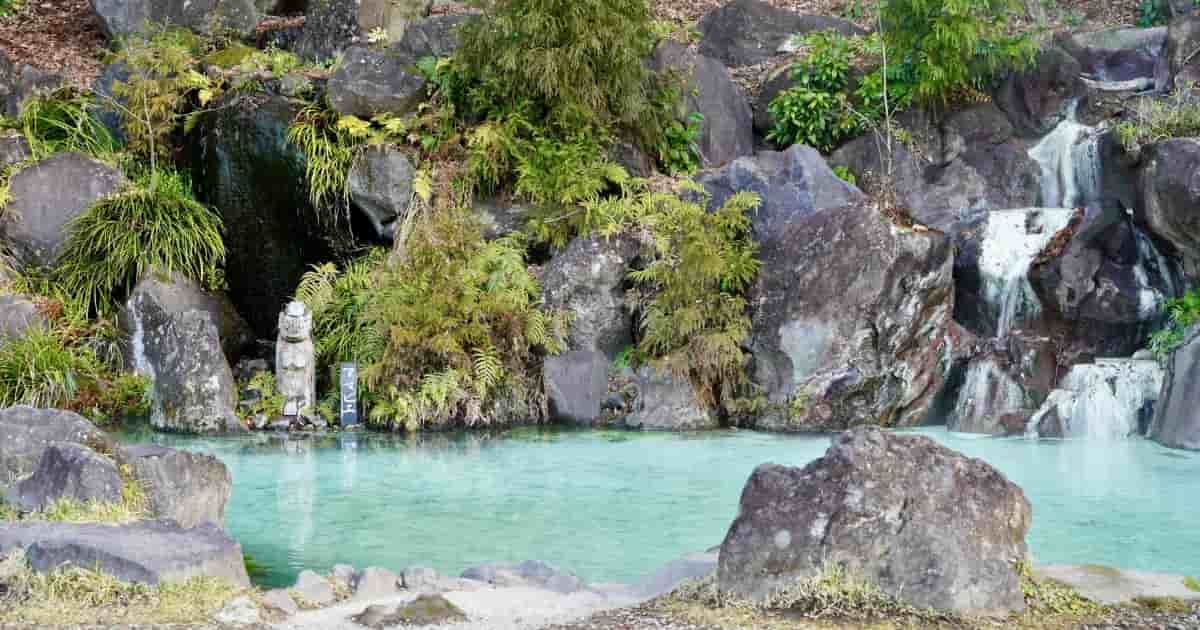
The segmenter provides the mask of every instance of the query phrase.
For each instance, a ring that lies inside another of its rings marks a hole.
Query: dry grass
[[[115,503],[105,503],[93,500],[84,502],[71,498],[60,498],[38,512],[22,513],[15,507],[0,500],[0,521],[38,520],[73,523],[99,523],[118,524],[131,522],[146,517],[149,513],[149,502],[141,482],[135,478],[128,466],[122,466],[120,471],[123,482],[120,501]]]
[[[99,625],[138,623],[147,624],[190,623],[206,621],[225,604],[244,590],[215,578],[203,577],[193,578],[183,583],[154,586],[126,583],[99,572],[76,568],[70,568],[40,575],[26,569],[7,582],[8,591],[0,600],[0,621],[56,626],[78,624]]]

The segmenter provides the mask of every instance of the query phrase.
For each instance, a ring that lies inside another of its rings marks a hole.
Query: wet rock
[[[676,72],[683,76],[684,111],[677,112],[682,121],[695,111],[703,116],[698,144],[703,162],[707,166],[718,166],[744,155],[750,154],[754,151],[753,114],[745,97],[731,78],[727,69],[714,59],[698,54],[675,42],[664,41],[657,46],[650,64],[651,69],[657,72]]]
[[[549,404],[549,413],[552,420],[580,424],[590,424],[600,416],[602,403],[608,394],[608,374],[611,361],[603,354],[593,350],[576,350],[546,357],[543,363],[543,379]]]
[[[235,627],[246,626],[258,624],[261,620],[258,606],[250,596],[240,596],[226,603],[213,617],[215,621],[221,624]]]
[[[151,292],[134,293],[125,307],[131,341],[131,353],[135,370],[152,382],[151,424],[158,429],[188,433],[205,433],[245,430],[234,411],[237,400],[237,389],[221,346],[219,329],[211,314],[202,310],[185,310],[179,313],[168,310],[172,303],[157,301]]]
[[[874,427],[854,429],[835,438],[825,456],[800,469],[764,463],[753,472],[743,491],[737,517],[721,545],[717,585],[724,594],[761,599],[796,579],[814,575],[830,564],[841,564],[849,571],[877,584],[882,590],[912,604],[970,614],[1002,615],[1023,610],[1025,606],[1015,562],[1026,557],[1025,537],[1032,519],[1030,506],[1021,489],[983,461],[966,457],[922,436],[891,434]]]
[[[761,0],[733,0],[709,12],[696,25],[702,35],[699,45],[699,53],[718,60],[728,66],[735,67],[758,64],[768,60],[789,46],[794,36],[831,29],[848,36],[865,33],[847,20],[817,15],[801,15],[774,6]]]
[[[336,600],[336,594],[332,584],[324,577],[310,570],[301,571],[292,590],[298,598],[302,604],[315,607],[327,606]]]
[[[699,398],[688,380],[662,371],[652,365],[645,365],[638,370],[634,383],[637,393],[632,409],[632,413],[625,418],[625,425],[630,428],[653,430],[684,431],[715,429],[719,427],[719,419],[715,410],[711,409]]]
[[[0,115],[15,119],[24,111],[24,105],[37,95],[47,93],[62,86],[64,80],[59,76],[41,71],[28,64],[16,64],[4,52],[0,50]]]
[[[0,488],[7,487],[19,479],[32,473],[42,458],[42,454],[52,443],[71,443],[83,445],[103,453],[113,453],[117,444],[88,420],[70,411],[51,409],[40,409],[27,406],[15,406],[0,410]]]
[[[1144,361],[1128,359],[1097,359],[1095,363],[1074,365],[1050,393],[1042,407],[1030,418],[1030,424],[1039,436],[1051,437],[1089,438],[1107,440],[1122,439],[1138,433],[1142,414],[1151,415],[1163,384],[1163,369],[1154,360]]]
[[[411,591],[429,591],[436,590],[440,583],[440,578],[438,574],[434,569],[427,567],[408,567],[402,571],[402,580],[404,588]]]
[[[186,530],[169,521],[143,521],[122,525],[61,523],[29,521],[17,523],[0,523],[0,554],[14,547],[24,548],[33,571],[40,573],[56,570],[66,565],[102,571],[123,581],[143,584],[180,583],[197,576],[220,578],[238,586],[249,587],[241,546],[214,525],[208,524]]]
[[[1137,219],[1156,237],[1167,243],[1182,256],[1195,260],[1200,258],[1200,215],[1194,210],[1200,203],[1200,140],[1178,138],[1159,143],[1143,153],[1143,164],[1140,176],[1141,203],[1135,209]]]
[[[124,454],[146,494],[151,512],[155,517],[174,520],[182,527],[189,528],[205,523],[211,523],[223,528],[225,508],[231,495],[232,483],[230,473],[224,464],[213,456],[168,448],[150,444],[141,444],[124,447]]]
[[[273,94],[244,92],[237,100],[214,103],[215,110],[203,120],[193,147],[193,181],[199,197],[219,212],[225,225],[226,271],[230,297],[250,323],[257,338],[275,338],[278,312],[290,299],[302,275],[314,264],[339,258],[338,252],[349,253],[357,247],[344,225],[344,210],[319,212],[309,204],[305,172],[305,158],[298,148],[287,140],[287,131],[304,103]]]
[[[342,115],[351,115],[366,118],[383,113],[403,115],[413,111],[427,97],[426,80],[413,66],[413,60],[407,55],[398,53],[391,49],[380,51],[364,46],[353,46],[346,51],[327,84],[329,104]]]
[[[299,607],[293,599],[286,589],[273,589],[263,594],[261,599],[264,606],[268,609],[279,613],[285,616],[290,616],[299,612]]]
[[[1032,67],[1025,71],[1011,74],[1000,82],[993,95],[996,105],[1006,113],[1017,133],[1030,138],[1039,137],[1049,132],[1068,115],[1069,104],[1083,94],[1085,87],[1080,77],[1082,68],[1078,60],[1058,46],[1051,46],[1042,50]]]
[[[358,624],[377,629],[396,625],[417,626],[443,625],[457,621],[464,621],[468,618],[459,608],[441,595],[420,595],[416,600],[402,605],[390,613],[378,606],[369,607],[361,614],[352,618]]]
[[[195,281],[177,272],[163,272],[151,270],[136,285],[130,295],[130,303],[171,315],[178,315],[190,310],[200,311],[208,314],[217,326],[223,352],[230,364],[237,362],[243,351],[254,342],[254,335],[247,322],[240,314],[226,295],[207,291]],[[133,314],[127,311],[122,314],[121,321],[125,334],[132,336],[135,332],[132,321]]]
[[[1050,339],[1029,333],[1019,332],[991,342],[985,351],[971,359],[967,365],[963,383],[959,390],[953,411],[947,421],[947,428],[952,431],[1001,435],[1023,434],[1029,419],[1043,403],[1056,383],[1057,367],[1054,345]]]
[[[36,468],[31,476],[18,482],[9,492],[5,500],[27,512],[41,511],[62,498],[84,503],[95,501],[99,503],[110,504],[119,502],[124,484],[116,466],[112,460],[85,446],[67,442],[52,444],[44,450]]]
[[[355,160],[346,179],[353,206],[366,216],[379,240],[390,243],[393,239],[397,221],[406,215],[413,198],[414,191],[413,186],[416,170],[403,152],[388,146],[375,146],[363,151]]]
[[[354,582],[354,597],[358,599],[370,599],[383,598],[396,594],[400,577],[391,571],[376,567],[368,567],[359,574]]]
[[[35,296],[15,294],[0,295],[0,344],[7,339],[14,339],[22,336],[32,328],[45,328],[47,324],[46,317],[35,301]]]
[[[262,16],[253,0],[89,0],[102,28],[110,38],[119,38],[141,32],[153,24],[167,23],[201,32],[233,31],[243,37],[251,36]]]
[[[32,157],[31,150],[27,140],[21,133],[14,131],[0,132],[0,169],[19,163]]]
[[[1164,385],[1150,432],[1150,437],[1160,443],[1173,448],[1200,450],[1200,327],[1195,327],[1189,331],[1183,344],[1174,351],[1169,361]]]
[[[4,231],[19,265],[32,268],[45,268],[55,264],[68,238],[67,225],[97,201],[118,191],[125,180],[120,170],[77,153],[61,153],[14,173],[10,180],[11,199],[1,220]]]

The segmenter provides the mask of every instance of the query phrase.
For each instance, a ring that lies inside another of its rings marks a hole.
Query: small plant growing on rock
[[[1200,136],[1200,101],[1191,95],[1191,89],[1182,89],[1165,98],[1141,98],[1131,110],[1133,117],[1117,124],[1114,129],[1117,137],[1125,150],[1136,158],[1140,155],[1143,149],[1161,141],[1177,137],[1193,137]]]
[[[1185,341],[1186,333],[1200,318],[1200,290],[1191,290],[1180,297],[1168,301],[1165,307],[1167,322],[1160,330],[1151,335],[1148,348],[1160,362],[1164,363],[1169,360],[1172,353]]]

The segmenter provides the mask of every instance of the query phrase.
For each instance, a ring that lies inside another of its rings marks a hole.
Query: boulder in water
[[[700,400],[690,382],[686,379],[660,370],[650,363],[639,369],[634,380],[637,395],[632,412],[624,420],[626,427],[652,430],[685,431],[713,429],[720,427],[717,412]]]
[[[890,434],[872,427],[854,429],[836,437],[825,456],[800,469],[764,463],[754,471],[743,490],[738,513],[721,546],[717,573],[719,590],[726,595],[760,600],[798,579],[814,576],[833,563],[879,586],[883,591],[914,605],[981,615],[1005,615],[1025,609],[1016,563],[1026,559],[1025,537],[1032,521],[1031,507],[1022,490],[985,462],[965,457],[923,436]]]
[[[544,358],[543,365],[543,378],[549,405],[549,413],[552,420],[578,424],[590,424],[600,416],[602,404],[608,394],[610,360],[603,354],[594,350],[575,350]]]
[[[1169,362],[1163,390],[1157,406],[1150,434],[1151,438],[1169,447],[1196,450],[1200,450],[1200,325],[1189,331],[1183,344],[1174,351]]]

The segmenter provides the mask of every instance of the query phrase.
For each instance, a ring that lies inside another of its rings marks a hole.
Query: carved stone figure
[[[291,301],[280,315],[278,326],[279,331],[276,348],[276,378],[278,392],[285,398],[284,416],[292,417],[315,413],[315,350],[312,338],[312,313],[302,302]]]

